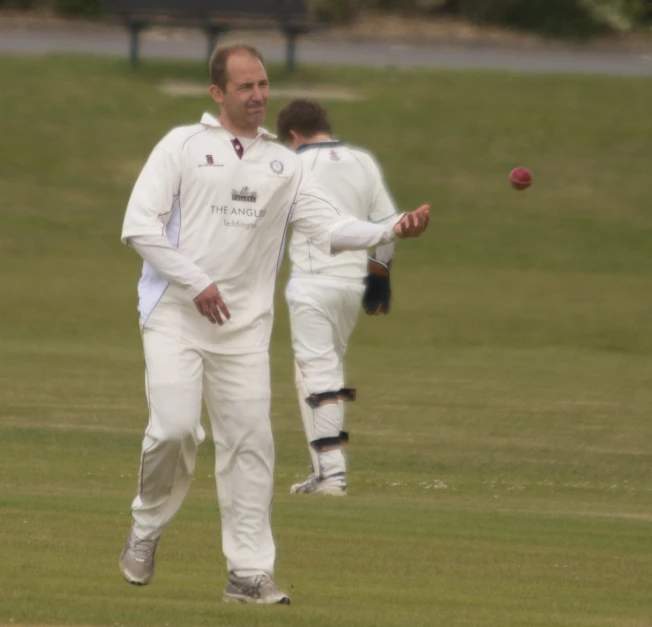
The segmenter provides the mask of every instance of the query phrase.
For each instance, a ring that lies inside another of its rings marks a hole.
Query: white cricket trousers
[[[273,574],[275,548],[270,525],[270,511],[273,493],[274,448],[270,420],[270,385],[268,352],[238,355],[218,355],[198,349],[169,331],[144,329],[143,339],[146,368],[146,390],[149,409],[149,422],[143,442],[138,493],[132,505],[136,536],[143,538],[157,538],[179,509],[190,487],[197,449],[205,435],[200,423],[202,396],[207,408],[215,443],[215,473],[222,527],[222,546],[229,570],[243,576],[261,573]]]
[[[309,395],[330,392],[336,392],[345,387],[344,358],[350,336],[358,319],[364,287],[361,281],[316,277],[292,276],[286,288],[286,299],[288,304],[295,364],[295,380],[300,408],[314,472],[319,476],[327,477],[347,470],[342,448],[318,454],[309,443],[322,438],[338,437],[344,426],[344,402],[323,405],[314,409],[305,401]]]

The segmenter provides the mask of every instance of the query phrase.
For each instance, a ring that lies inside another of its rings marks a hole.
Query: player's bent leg
[[[150,417],[142,447],[138,492],[132,504],[133,526],[120,559],[120,568],[124,578],[131,583],[141,585],[149,583],[154,576],[154,555],[160,535],[179,509],[191,484],[197,447],[204,437],[200,422],[202,383],[202,360],[200,355],[190,347],[180,346],[177,339],[158,332],[146,331],[143,336],[146,365],[146,388]]]

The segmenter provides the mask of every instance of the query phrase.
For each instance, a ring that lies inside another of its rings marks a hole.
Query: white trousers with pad
[[[286,297],[289,309],[293,349],[295,358],[295,380],[303,423],[308,443],[323,438],[338,437],[344,426],[344,403],[341,401],[312,408],[305,400],[309,395],[338,391],[345,386],[344,359],[349,339],[359,315],[364,285],[356,281],[293,276],[287,284]],[[341,449],[319,454],[309,445],[310,455],[314,471],[318,476],[327,477],[346,470],[344,455]]]

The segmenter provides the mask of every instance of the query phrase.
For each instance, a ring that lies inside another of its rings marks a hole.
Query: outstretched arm
[[[429,222],[429,205],[423,205],[416,210],[397,216],[397,220],[388,224],[373,224],[369,222],[361,221],[352,218],[348,221],[334,228],[331,233],[331,247],[333,251],[354,250],[366,249],[381,244],[387,244],[399,239],[404,239],[418,237],[426,230]]]
[[[429,220],[429,205],[423,205],[414,211],[397,216],[396,221],[385,224],[375,224],[350,217],[343,217],[321,189],[315,183],[310,172],[304,171],[293,210],[291,220],[292,225],[320,248],[330,254],[347,250],[364,250],[378,245],[390,243],[399,239],[418,237],[426,230]]]

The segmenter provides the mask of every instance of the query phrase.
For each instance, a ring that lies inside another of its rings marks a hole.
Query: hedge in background
[[[642,24],[652,24],[652,0],[310,0],[316,19],[326,22],[344,22],[353,18],[361,11],[367,9],[383,12],[429,15],[446,14],[459,17],[478,24],[493,24],[535,32],[548,36],[581,39],[603,32],[617,30],[628,30]],[[50,6],[59,14],[92,17],[102,15],[103,0],[0,0],[0,8],[19,9],[30,9],[42,5]]]
[[[581,39],[606,31],[627,30],[652,20],[652,0],[312,0],[316,15],[320,20],[338,22],[352,18],[362,9],[407,14],[450,15],[457,16],[477,24],[495,24],[539,33],[548,36]]]
[[[0,8],[13,9],[21,10],[25,10],[33,8],[35,4],[34,0],[0,0]]]
[[[82,15],[91,17],[100,15],[103,10],[103,0],[54,0],[54,8],[56,12],[65,15]]]
[[[462,15],[470,21],[478,23],[489,23],[522,29],[540,33],[544,35],[568,38],[586,38],[608,29],[606,24],[600,21],[591,9],[581,0],[463,0],[460,7]]]
[[[103,10],[103,0],[52,0],[48,1],[42,0],[0,0],[0,8],[10,9],[25,10],[44,7],[52,8],[56,13],[64,15],[78,15],[92,17],[101,15]]]

